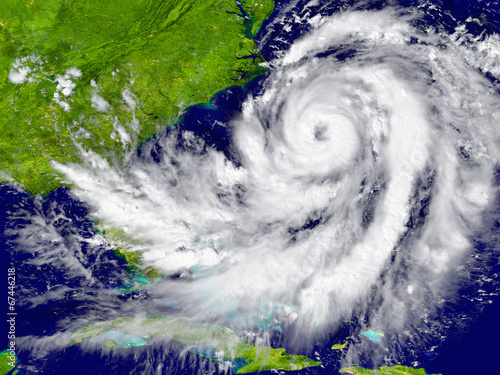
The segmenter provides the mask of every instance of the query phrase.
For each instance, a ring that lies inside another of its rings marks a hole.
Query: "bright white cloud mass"
[[[454,299],[460,281],[469,277],[474,251],[473,239],[490,223],[497,188],[493,177],[499,161],[500,102],[496,88],[472,65],[485,60],[493,70],[490,59],[476,60],[463,53],[463,45],[435,32],[422,33],[411,26],[411,16],[400,16],[395,9],[377,12],[348,12],[315,22],[316,28],[293,44],[286,54],[272,62],[262,93],[247,96],[241,113],[226,125],[231,131],[231,161],[225,153],[206,146],[204,139],[178,125],[142,146],[140,155],[132,158],[127,172],[114,168],[96,154],[86,153],[82,164],[55,165],[74,186],[74,193],[90,204],[104,228],[123,230],[127,237],[126,251],[141,251],[143,265],[180,278],[155,285],[155,298],[172,297],[198,320],[219,318],[227,324],[230,310],[245,312],[246,325],[269,314],[269,301],[273,301],[276,322],[296,333],[301,343],[335,330],[342,320],[369,311],[369,318],[358,323],[398,334],[417,344],[441,332],[433,316],[446,299]],[[356,361],[365,344],[350,345],[346,361]],[[105,106],[96,93],[92,103],[101,111]],[[340,53],[355,50],[348,59],[338,57]],[[391,355],[371,350],[369,355]],[[153,161],[153,152],[161,162]],[[492,53],[499,53],[491,43]]]

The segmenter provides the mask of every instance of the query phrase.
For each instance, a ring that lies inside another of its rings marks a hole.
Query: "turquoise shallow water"
[[[111,330],[106,332],[100,336],[95,340],[102,344],[103,344],[107,341],[112,341],[116,343],[118,347],[123,348],[136,347],[140,346],[149,345],[143,338],[138,337],[118,331]]]

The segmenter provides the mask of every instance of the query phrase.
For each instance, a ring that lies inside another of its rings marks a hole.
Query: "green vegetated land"
[[[4,350],[0,351],[0,375],[5,375],[7,374],[16,366],[17,362],[17,357],[13,358],[7,350]],[[14,371],[14,375],[18,372],[16,371],[18,370]]]
[[[103,349],[112,350],[118,348],[126,348],[149,345],[147,341],[155,337],[165,337],[186,344],[190,351],[215,361],[239,363],[232,370],[236,373],[247,373],[274,369],[279,370],[299,370],[306,367],[319,366],[322,362],[315,361],[305,356],[288,354],[283,348],[272,348],[264,346],[257,346],[249,341],[240,337],[228,327],[204,323],[195,324],[169,315],[156,315],[143,318],[122,317],[113,320],[98,322],[79,328],[71,333],[69,345],[72,345],[86,341],[99,343]]]
[[[399,365],[393,366],[383,366],[378,369],[367,369],[359,367],[356,365],[339,370],[340,373],[350,374],[357,375],[433,375],[431,374],[427,374],[424,368],[416,369],[411,367],[407,367]],[[440,374],[434,374],[437,375],[442,375]]]
[[[4,182],[17,181],[33,194],[44,194],[61,185],[61,179],[50,165],[50,161],[75,162],[80,161],[76,143],[105,157],[110,163],[120,166],[126,154],[134,151],[142,140],[173,122],[184,108],[190,104],[207,102],[214,93],[228,86],[247,82],[249,78],[265,71],[259,64],[263,59],[258,53],[253,37],[275,5],[272,0],[242,1],[245,18],[235,0],[12,0],[0,2],[0,150],[0,180]]]

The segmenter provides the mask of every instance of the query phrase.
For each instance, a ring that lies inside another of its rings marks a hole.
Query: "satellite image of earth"
[[[1,279],[0,375],[223,374],[257,373],[327,375],[499,375],[500,259],[500,1],[478,1],[176,0],[2,0],[0,6],[0,274]]]

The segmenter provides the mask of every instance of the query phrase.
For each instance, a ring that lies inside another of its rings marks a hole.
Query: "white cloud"
[[[82,71],[75,67],[70,67],[72,68],[67,69],[66,74],[74,78],[78,78],[81,77],[82,73]]]
[[[41,70],[43,63],[42,59],[35,53],[19,58],[15,59],[12,63],[12,69],[9,70],[8,78],[11,83],[16,84],[21,84],[27,81],[31,83],[36,81],[37,76],[36,72]]]
[[[61,92],[64,96],[68,96],[72,94],[73,90],[76,86],[76,84],[70,79],[71,75],[68,74],[62,75],[57,74],[55,77],[55,80],[57,83],[56,91]]]
[[[27,75],[32,71],[29,67],[23,67],[18,70],[11,69],[9,72],[8,78],[11,83],[16,84],[20,84],[24,83],[27,79]]]
[[[71,108],[70,104],[66,101],[60,99],[60,94],[65,95],[63,96],[68,97],[72,95],[77,83],[72,82],[72,77],[77,79],[81,76],[82,72],[75,67],[73,67],[68,69],[64,75],[56,74],[55,77],[55,82],[57,82],[56,90],[54,94],[54,101],[60,105],[64,110],[68,112]]]
[[[108,102],[105,99],[95,92],[94,92],[91,98],[91,104],[92,108],[93,108],[100,112],[106,112],[108,111],[110,106]]]

